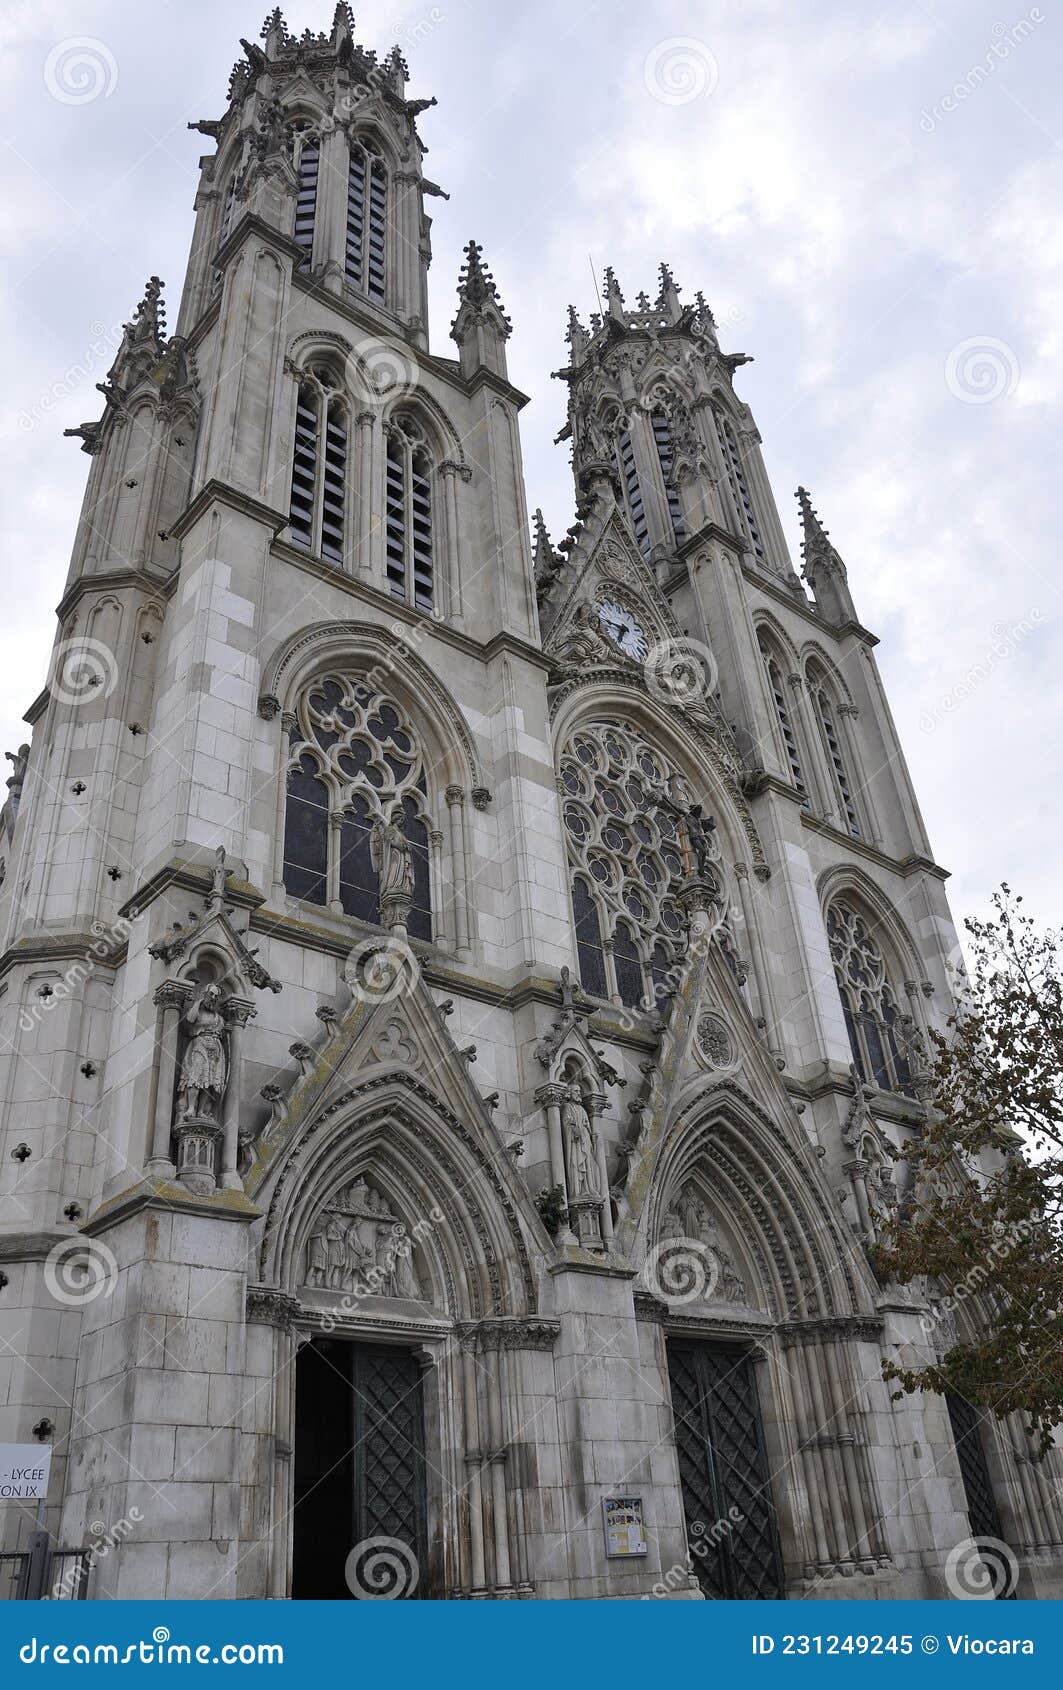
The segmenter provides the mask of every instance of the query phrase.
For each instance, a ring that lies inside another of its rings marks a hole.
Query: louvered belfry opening
[[[349,436],[348,408],[336,374],[325,364],[317,364],[307,371],[299,386],[296,409],[289,519],[290,542],[335,564],[344,563]]]
[[[385,515],[386,540],[386,575],[390,593],[426,611],[435,607],[435,561],[431,459],[421,429],[412,417],[399,418],[387,433]]]
[[[371,142],[358,139],[351,144],[348,178],[345,255],[345,273],[347,284],[382,304],[386,294],[386,250],[388,193],[386,168],[383,161]]]
[[[293,235],[296,244],[303,250],[305,262],[310,263],[313,249],[320,160],[320,140],[317,132],[304,125],[295,125],[294,130],[294,142],[297,159],[296,167],[298,182]]]

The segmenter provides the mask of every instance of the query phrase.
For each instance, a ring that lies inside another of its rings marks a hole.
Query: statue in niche
[[[570,1200],[586,1196],[599,1197],[598,1178],[597,1141],[579,1084],[572,1082],[567,1087],[561,1109],[561,1127],[567,1154],[570,1191]]]
[[[181,1065],[178,1089],[178,1118],[183,1121],[196,1120],[217,1121],[226,1083],[228,1067],[225,1040],[225,1026],[220,988],[212,983],[191,1004],[184,1017],[184,1024],[188,1031],[188,1040]]]
[[[370,855],[372,866],[378,877],[381,920],[384,926],[404,926],[414,895],[414,872],[412,847],[403,830],[404,813],[401,804],[394,803],[386,820],[381,817],[374,822],[370,835]]]
[[[390,1213],[385,1199],[361,1176],[337,1194],[318,1217],[307,1241],[306,1284],[311,1287],[344,1293],[359,1297],[380,1296],[418,1300],[422,1296],[412,1261],[413,1245],[405,1225]]]
[[[685,832],[695,872],[699,878],[716,881],[715,862],[719,855],[715,837],[716,822],[713,817],[704,815],[702,806],[694,802],[685,812]]]
[[[661,1238],[679,1236],[697,1241],[716,1265],[717,1273],[712,1300],[748,1304],[750,1300],[746,1285],[705,1204],[692,1183],[683,1188],[661,1227]]]

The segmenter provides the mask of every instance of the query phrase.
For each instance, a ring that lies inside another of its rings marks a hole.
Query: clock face
[[[647,656],[649,645],[647,635],[638,621],[626,608],[611,600],[604,600],[600,603],[598,612],[600,624],[604,632],[619,649],[631,658],[641,661]]]

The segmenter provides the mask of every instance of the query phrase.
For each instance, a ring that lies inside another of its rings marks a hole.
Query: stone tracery
[[[722,857],[712,823],[692,801],[687,782],[662,753],[634,726],[612,719],[584,723],[572,733],[561,755],[559,781],[570,866],[581,978],[584,989],[598,996],[617,997],[626,1007],[648,1006],[668,991],[685,944],[687,922],[676,893],[688,875],[710,876],[724,890]],[[729,926],[722,920],[716,933],[723,953],[737,976],[739,967]]]
[[[290,729],[285,844],[284,881],[289,894],[312,903],[327,903],[364,920],[392,924],[398,916],[392,884],[381,882],[382,869],[398,860],[397,839],[409,846],[409,868],[402,864],[403,908],[409,908],[405,925],[415,937],[431,938],[428,789],[425,756],[416,732],[399,706],[366,682],[347,674],[331,673],[312,682],[301,693]]]

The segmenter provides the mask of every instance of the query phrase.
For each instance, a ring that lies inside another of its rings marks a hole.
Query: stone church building
[[[1,818],[0,1439],[53,1448],[44,1524],[56,1549],[92,1546],[90,1597],[742,1598],[947,1596],[949,1559],[974,1536],[998,1538],[1017,1562],[1020,1595],[1057,1594],[1063,1520],[1054,1467],[1031,1465],[1024,1429],[929,1395],[892,1401],[881,1363],[949,1348],[978,1306],[876,1282],[866,1248],[906,1185],[903,1153],[924,1119],[926,1029],[945,1025],[957,938],[878,671],[841,559],[802,489],[802,571],[790,559],[752,418],[703,296],[685,303],[668,268],[631,302],[607,271],[600,316],[569,319],[564,382],[576,518],[559,544],[528,510],[506,312],[478,245],[468,244],[448,349],[428,346],[429,179],[403,58],[363,50],[342,4],[328,33],[294,38],[277,11],[234,68],[225,115],[193,126],[207,137],[189,263],[172,333],[152,277],[80,438],[90,469],[46,687],[31,705]],[[36,1528],[33,1505],[3,1501],[0,1550],[20,1550]]]

